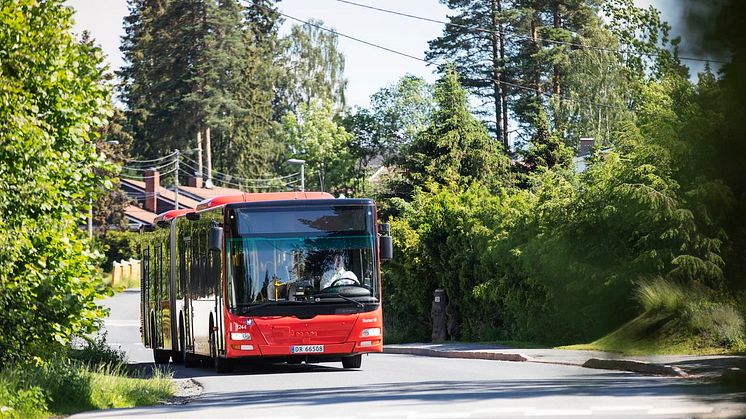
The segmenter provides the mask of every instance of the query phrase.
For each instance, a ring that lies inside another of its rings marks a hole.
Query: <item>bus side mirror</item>
[[[393,259],[393,245],[392,238],[390,235],[390,225],[387,223],[382,223],[377,226],[379,233],[380,259],[384,261]]]
[[[209,234],[208,239],[208,250],[213,251],[221,251],[222,249],[223,232],[223,228],[218,226],[211,226],[208,233]]]

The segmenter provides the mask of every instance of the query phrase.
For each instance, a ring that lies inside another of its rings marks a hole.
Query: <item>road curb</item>
[[[681,377],[686,377],[689,375],[679,368],[674,366],[649,363],[633,360],[603,359],[591,358],[581,365],[586,368],[613,370],[618,370],[634,372],[645,374],[663,375]]]
[[[413,355],[435,357],[473,359],[493,360],[498,361],[523,362],[530,360],[526,356],[519,354],[472,351],[445,351],[426,348],[390,348],[384,347],[384,353]]]
[[[661,375],[677,377],[688,377],[688,374],[676,366],[656,364],[633,360],[607,359],[591,358],[583,362],[556,361],[534,358],[518,353],[511,353],[476,351],[464,351],[442,350],[427,348],[401,347],[384,347],[384,353],[450,358],[475,359],[516,362],[525,362],[577,366],[586,368],[610,370],[619,370],[651,375]]]

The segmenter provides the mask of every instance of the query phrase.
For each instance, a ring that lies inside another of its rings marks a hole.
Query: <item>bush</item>
[[[125,352],[120,349],[115,349],[106,343],[107,333],[103,332],[91,338],[87,337],[78,339],[79,344],[72,347],[69,352],[70,358],[78,361],[84,364],[95,367],[105,365],[117,367],[125,365],[127,361]]]
[[[720,301],[713,291],[698,285],[684,285],[661,278],[650,280],[644,280],[639,283],[636,292],[637,299],[645,311],[656,311],[670,314],[673,321],[680,325],[679,333],[685,338],[696,339],[701,346],[724,347],[732,350],[741,348],[744,344],[744,319],[738,309],[729,303]]]
[[[156,369],[152,378],[129,377],[124,352],[107,346],[105,333],[91,338],[81,338],[74,340],[75,348],[71,347],[67,353],[68,357],[59,355],[51,360],[37,364],[9,365],[0,371],[0,418],[23,418],[75,413],[87,410],[130,407],[154,404],[171,396],[173,392],[171,376]]]
[[[710,302],[703,300],[687,303],[685,314],[688,325],[693,333],[701,337],[702,342],[714,346],[723,346],[730,349],[739,350],[743,348],[744,344],[744,319],[735,307],[726,304]]]
[[[9,374],[4,371],[0,371],[0,418],[29,418],[45,416],[44,414],[47,410],[47,396],[40,387],[33,385],[26,388],[23,383],[19,381],[19,377]]]
[[[0,365],[49,357],[74,335],[93,332],[103,312],[95,303],[98,297],[92,277],[91,259],[94,255],[79,227],[80,216],[88,210],[87,200],[112,184],[109,178],[96,176],[96,170],[106,167],[107,163],[95,150],[94,142],[110,111],[111,87],[106,83],[102,52],[90,42],[80,42],[72,33],[73,11],[60,0],[41,1],[20,0],[4,3],[0,9],[0,49],[3,53],[3,63],[13,63],[13,71],[0,71],[0,212],[0,320]]]
[[[139,232],[108,230],[106,234],[98,238],[98,243],[105,257],[101,267],[105,272],[110,272],[114,262],[122,260],[127,260],[131,258],[139,258]]]

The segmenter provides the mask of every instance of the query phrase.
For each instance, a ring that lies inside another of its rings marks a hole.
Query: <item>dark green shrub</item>
[[[111,347],[107,342],[107,333],[103,332],[91,338],[80,339],[80,345],[70,349],[70,358],[92,367],[101,366],[105,365],[115,367],[126,364],[126,355],[123,350]]]
[[[125,231],[109,230],[102,236],[97,239],[101,249],[105,257],[101,267],[107,272],[110,272],[114,262],[122,260],[127,260],[131,258],[139,259],[139,233],[135,232]]]

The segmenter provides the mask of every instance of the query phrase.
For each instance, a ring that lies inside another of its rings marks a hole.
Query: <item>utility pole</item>
[[[196,150],[197,154],[197,169],[198,173],[196,175],[200,177],[201,179],[203,172],[202,145],[202,135],[201,131],[198,131],[197,136],[197,146]]]
[[[174,191],[175,195],[174,204],[174,209],[179,209],[179,177],[178,179],[179,171],[179,161],[180,153],[178,149],[175,152],[175,158],[174,185]]]
[[[210,129],[208,126],[205,131],[205,137],[206,159],[206,171],[207,179],[205,185],[208,189],[213,187],[212,178],[212,173],[211,150],[211,142]]]

